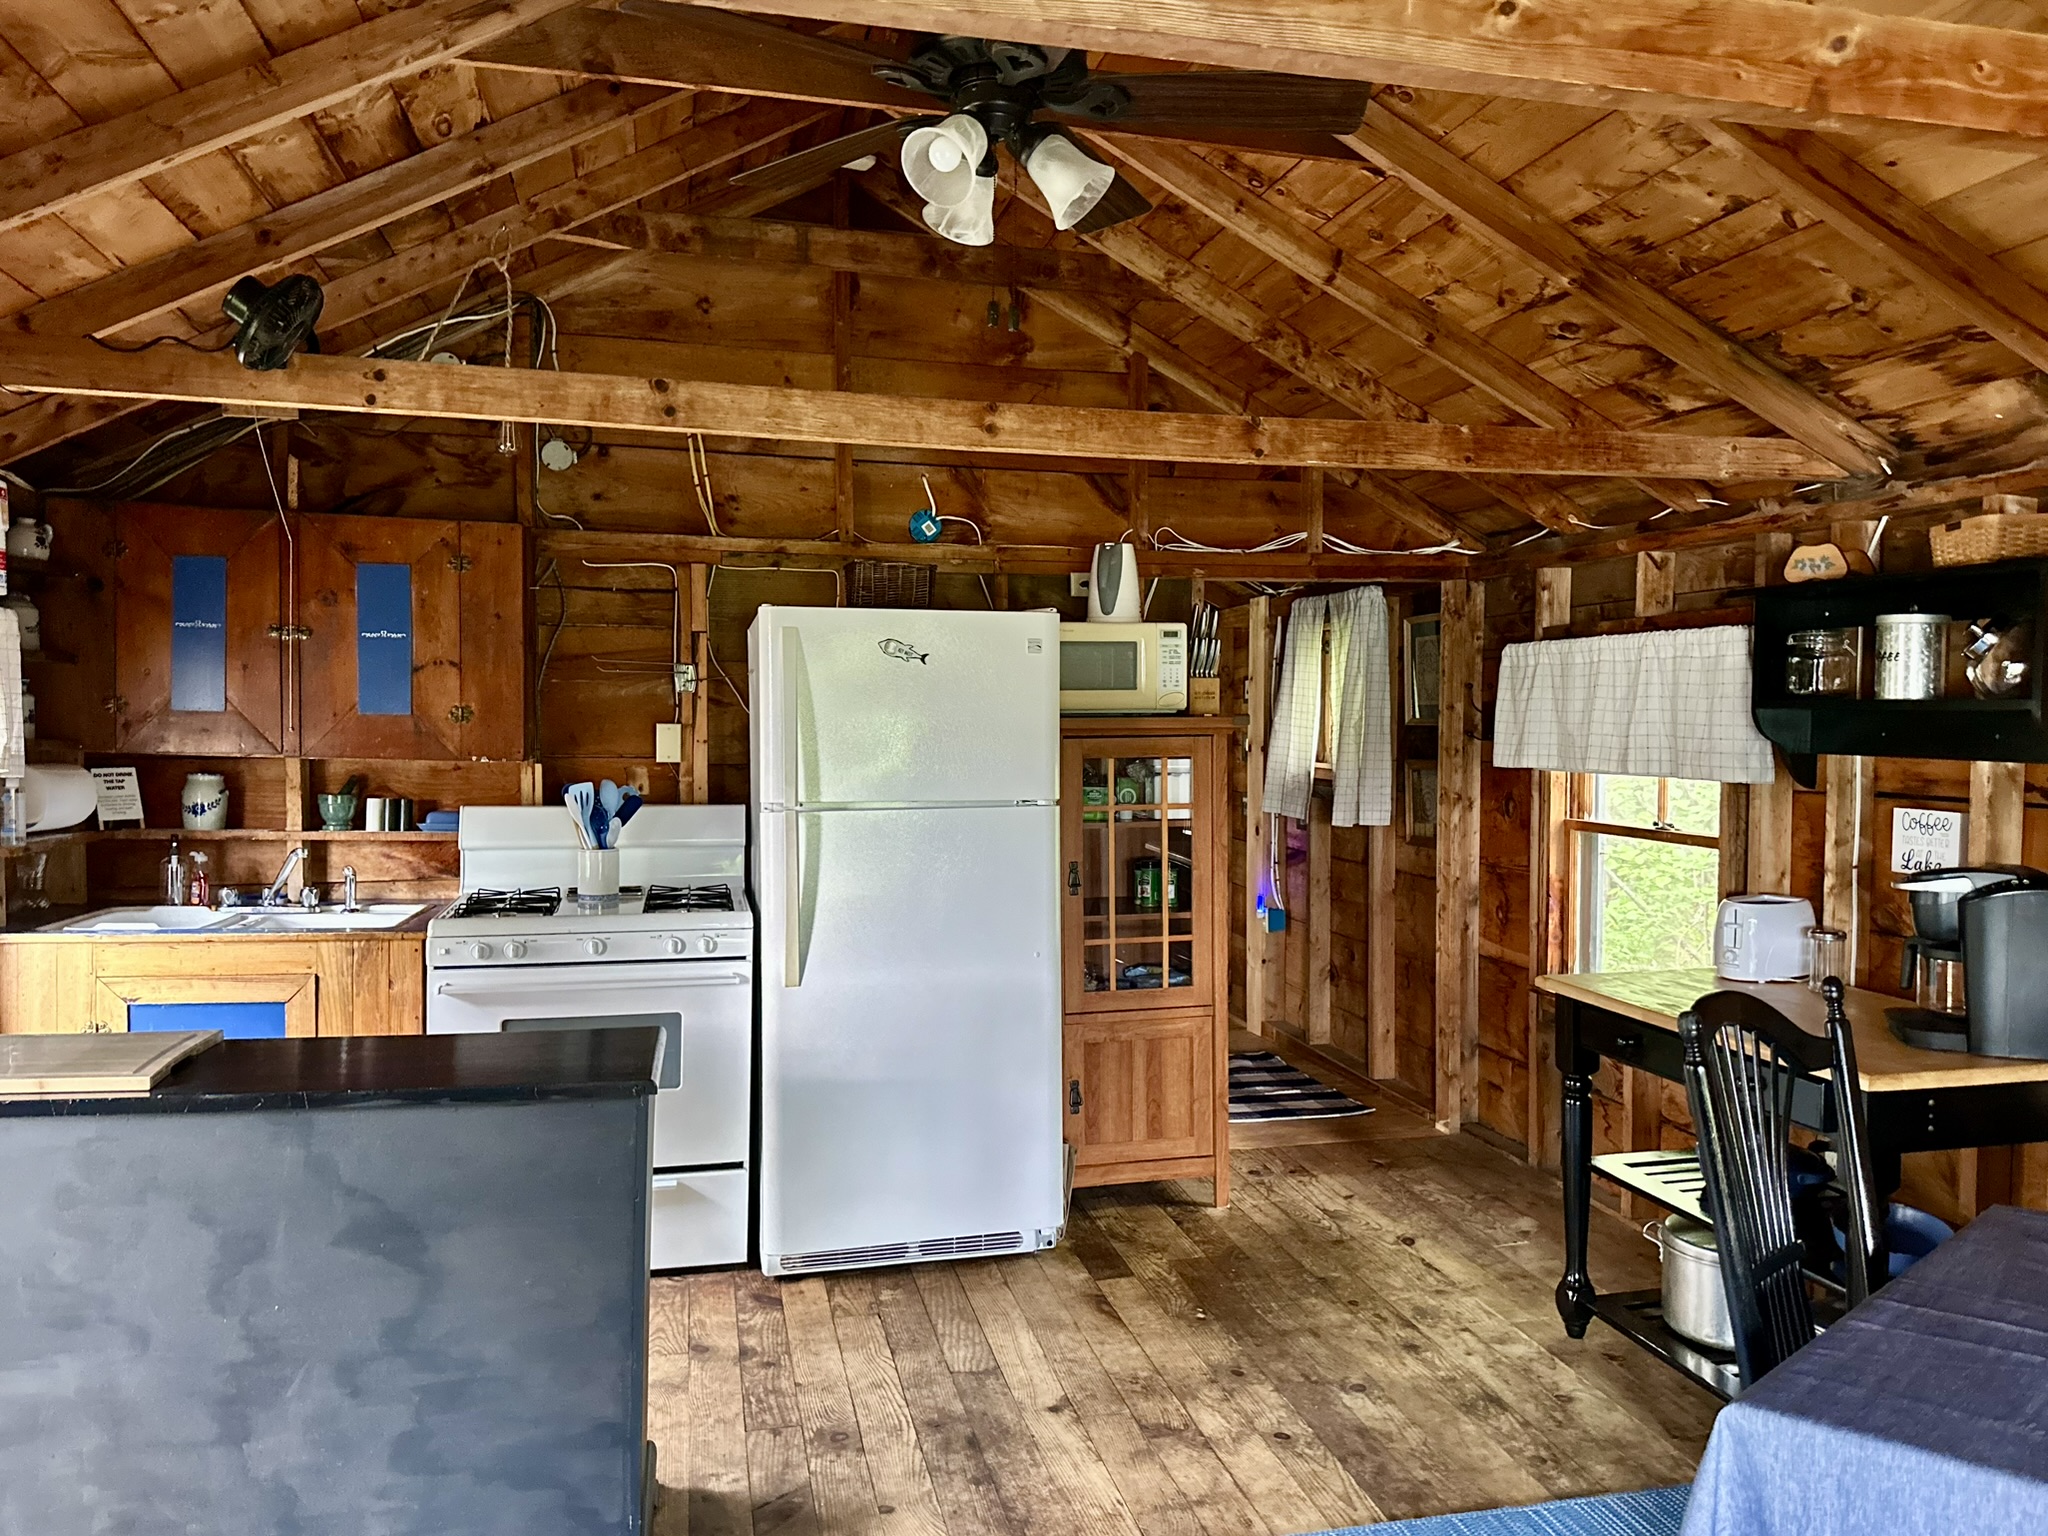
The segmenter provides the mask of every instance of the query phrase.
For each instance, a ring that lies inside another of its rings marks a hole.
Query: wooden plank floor
[[[1609,1330],[1566,1339],[1550,1301],[1561,1248],[1555,1183],[1470,1138],[1417,1136],[1398,1114],[1381,1113],[1379,1137],[1236,1150],[1232,1207],[1211,1211],[1204,1186],[1159,1185],[1080,1193],[1066,1243],[1047,1254],[781,1282],[734,1271],[653,1281],[652,1427],[665,1494],[656,1534],[748,1533],[758,1536],[1280,1536],[1407,1516],[1687,1481],[1712,1421],[1712,1400]],[[1609,1287],[1655,1284],[1654,1251],[1604,1216],[1594,1223],[1594,1276]]]

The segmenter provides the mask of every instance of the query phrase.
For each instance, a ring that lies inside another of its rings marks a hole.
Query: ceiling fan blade
[[[1089,92],[1067,109],[1048,99],[1047,107],[1072,112],[1109,127],[1165,123],[1198,125],[1211,132],[1233,129],[1332,134],[1355,132],[1362,122],[1373,88],[1368,82],[1341,81],[1263,72],[1169,72],[1165,73],[1089,75]],[[1108,105],[1119,93],[1123,99],[1116,108]]]
[[[731,185],[753,188],[789,187],[794,190],[806,188],[822,176],[859,158],[894,146],[911,129],[940,119],[930,116],[900,119],[881,123],[741,173],[731,178]]]
[[[1153,205],[1122,175],[1118,173],[1100,200],[1074,227],[1077,233],[1086,235],[1141,216],[1150,211]]]

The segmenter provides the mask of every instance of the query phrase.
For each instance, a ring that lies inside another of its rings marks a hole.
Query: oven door
[[[666,962],[432,969],[428,977],[427,1030],[429,1034],[656,1026],[663,1031],[654,1109],[653,1162],[656,1169],[743,1165],[748,1155],[751,1090],[751,980],[745,969],[710,961],[680,965]]]

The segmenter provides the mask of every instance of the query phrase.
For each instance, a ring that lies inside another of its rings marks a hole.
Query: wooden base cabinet
[[[1067,717],[1062,728],[1062,926],[1066,1139],[1075,1150],[1075,1184],[1085,1186],[1184,1178],[1211,1179],[1218,1206],[1228,1197],[1228,820],[1224,801],[1234,722],[1183,717]]]

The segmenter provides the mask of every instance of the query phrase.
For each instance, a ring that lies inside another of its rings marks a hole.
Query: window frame
[[[1730,792],[1731,786],[1722,785],[1718,832],[1713,835],[1680,831],[1668,823],[1671,777],[1655,776],[1658,788],[1658,825],[1642,826],[1602,820],[1592,815],[1596,793],[1596,780],[1602,777],[1654,777],[1649,775],[1605,775],[1575,772],[1564,775],[1564,814],[1558,821],[1567,868],[1564,884],[1563,953],[1572,974],[1590,974],[1585,945],[1587,930],[1584,915],[1589,896],[1588,883],[1597,865],[1586,854],[1588,837],[1613,837],[1714,850],[1718,856],[1717,891],[1724,896],[1728,889],[1728,832],[1731,820],[1745,809]]]

